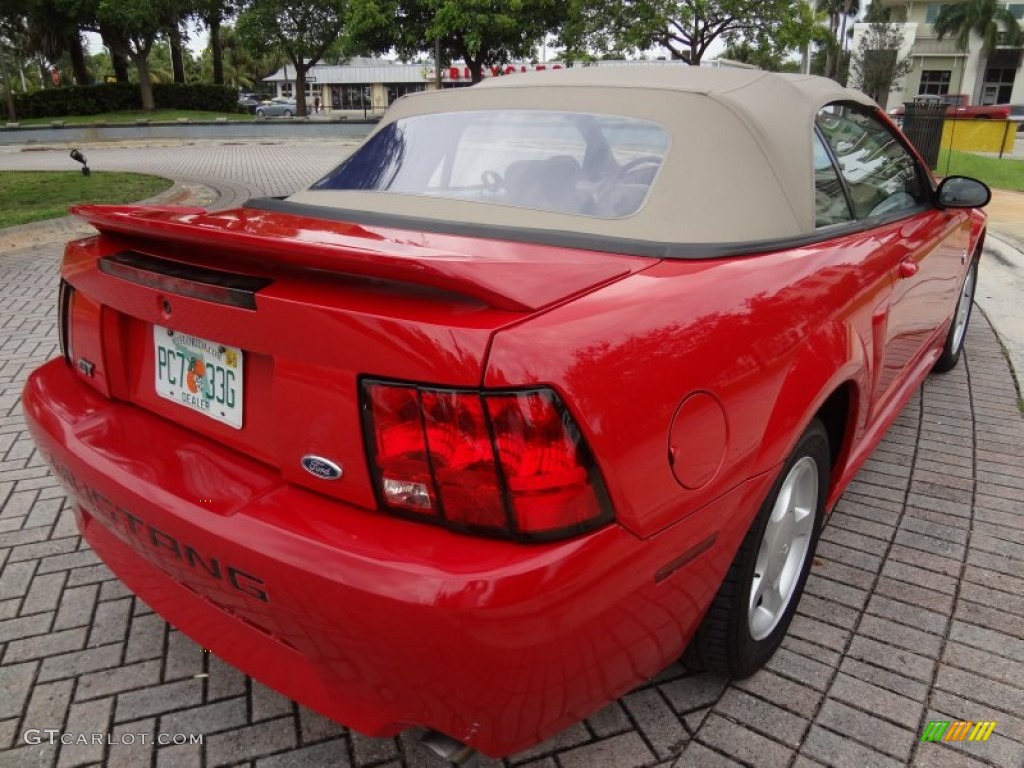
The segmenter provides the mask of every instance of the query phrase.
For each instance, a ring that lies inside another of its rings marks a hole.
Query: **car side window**
[[[815,182],[815,227],[821,227],[851,221],[853,218],[843,186],[830,156],[819,135],[815,132],[812,139],[813,153],[813,163]]]
[[[841,173],[849,191],[857,218],[886,216],[912,210],[927,201],[928,195],[916,162],[911,154],[879,119],[867,110],[854,105],[830,105],[819,111],[815,121],[836,157]]]

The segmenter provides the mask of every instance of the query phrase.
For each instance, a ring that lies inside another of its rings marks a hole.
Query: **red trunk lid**
[[[100,230],[100,237],[69,244],[62,275],[76,290],[71,336],[75,362],[84,357],[95,368],[80,376],[113,397],[127,401],[279,469],[283,478],[366,507],[376,505],[365,456],[358,390],[361,375],[450,386],[480,387],[491,334],[538,311],[653,265],[651,259],[378,228],[244,209],[212,214],[200,209],[84,206],[73,209]],[[154,326],[242,351],[244,378],[240,387],[241,425],[239,429],[156,394],[159,358]],[[341,465],[344,482],[331,482],[304,470],[300,461],[309,454]],[[230,513],[211,499],[211,509]]]

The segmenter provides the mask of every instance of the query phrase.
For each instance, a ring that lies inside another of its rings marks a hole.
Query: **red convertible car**
[[[494,79],[484,85],[402,98],[361,147],[307,191],[215,214],[198,208],[78,207],[100,234],[68,245],[61,270],[60,325],[62,355],[30,376],[23,402],[36,443],[73,496],[82,534],[112,571],[166,619],[217,655],[288,696],[367,735],[387,735],[416,724],[490,756],[511,754],[566,728],[656,673],[686,650],[688,663],[735,676],[751,675],[772,655],[792,619],[824,520],[886,429],[929,372],[954,367],[964,344],[984,234],[988,188],[962,176],[937,183],[904,138],[868,98],[820,78],[681,67],[579,68]]]

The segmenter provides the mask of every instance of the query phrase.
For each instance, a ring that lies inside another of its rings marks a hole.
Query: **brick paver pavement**
[[[503,762],[517,768],[629,768],[633,766],[941,766],[1024,766],[1024,422],[1006,362],[983,315],[976,313],[961,366],[948,375],[931,377],[898,419],[839,504],[822,538],[810,580],[788,637],[765,671],[735,684],[676,666],[549,742]],[[394,739],[365,739],[296,705],[221,663],[162,621],[115,579],[79,538],[64,493],[46,469],[25,430],[18,397],[28,371],[57,354],[54,313],[58,246],[49,244],[0,255],[0,768],[39,766],[330,766],[408,768],[441,764],[417,745],[415,731]],[[918,741],[924,726],[930,719],[996,720],[995,732],[985,744],[938,745]],[[285,178],[314,177],[337,158],[294,157],[283,147],[269,150],[289,168],[245,187],[276,195],[289,191]],[[227,150],[198,147],[160,156],[161,149],[146,149],[150,162],[180,163],[194,180],[218,181],[221,161],[198,156]],[[49,744],[26,744],[23,735],[27,729],[109,734],[113,744]],[[156,733],[203,733],[203,745],[152,745]]]
[[[81,147],[93,171],[131,171],[144,172],[184,181],[213,182],[222,193],[221,206],[241,203],[250,196],[274,196],[288,194],[309,185],[345,157],[360,140],[352,138],[284,143],[279,142],[211,141],[180,142],[171,140],[155,144],[90,145]],[[0,170],[77,170],[79,165],[70,159],[65,146],[49,145],[37,147],[0,147]]]

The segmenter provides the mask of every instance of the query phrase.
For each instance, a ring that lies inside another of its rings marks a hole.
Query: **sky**
[[[208,38],[208,34],[205,28],[201,28],[197,34],[194,30],[189,39],[188,46],[194,56],[199,57],[207,44]],[[95,54],[103,51],[104,47],[99,33],[85,32],[85,40],[89,54]]]

